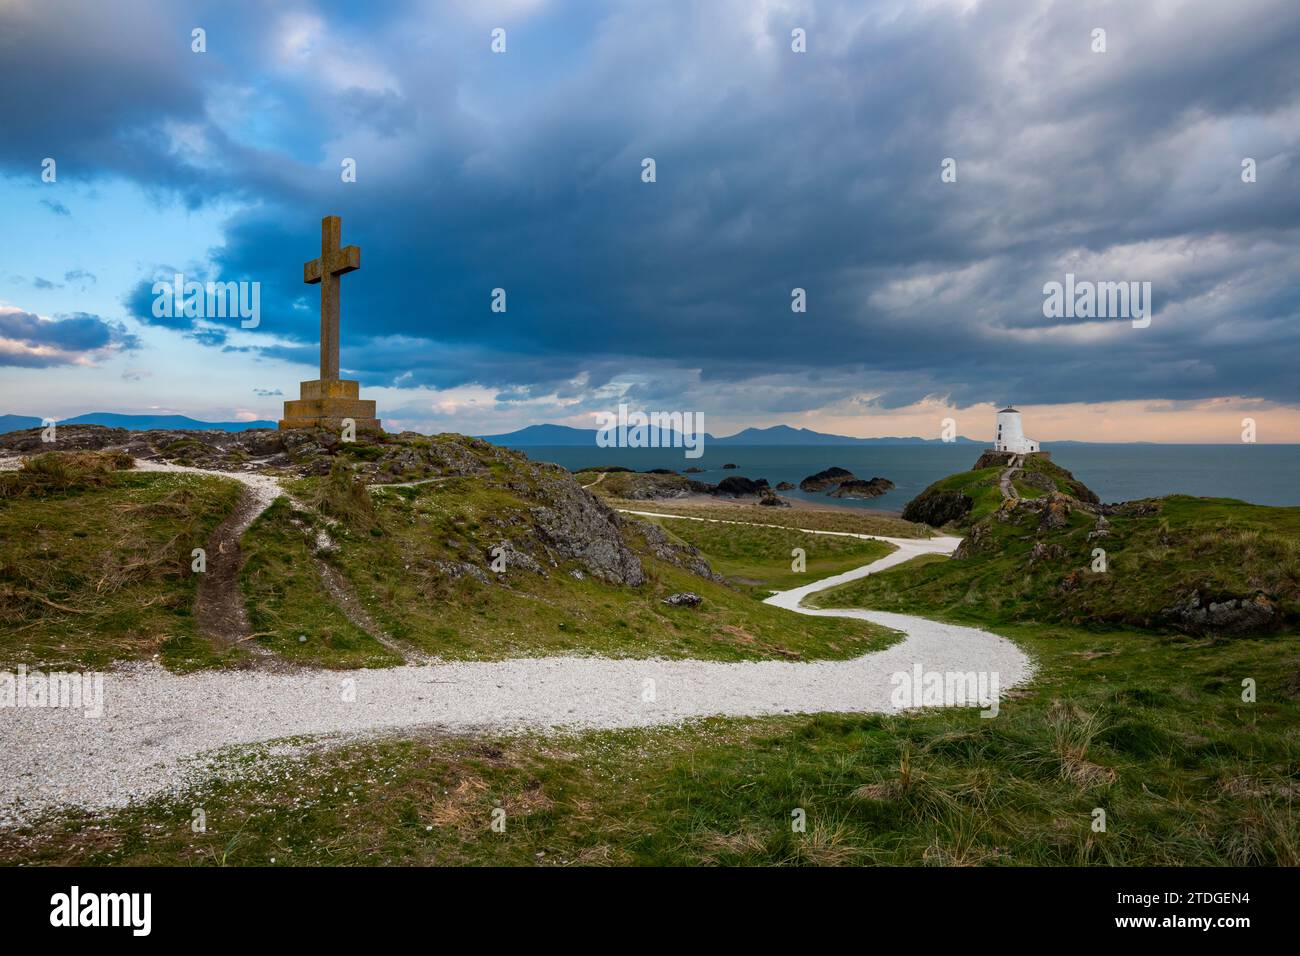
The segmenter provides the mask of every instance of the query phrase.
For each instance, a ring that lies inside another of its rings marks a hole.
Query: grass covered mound
[[[672,473],[634,472],[629,470],[589,469],[577,473],[578,480],[592,491],[605,496],[631,500],[650,500],[683,497],[692,493],[693,485],[699,485],[683,475]]]
[[[723,522],[764,524],[796,529],[835,531],[903,538],[921,538],[933,536],[934,531],[927,525],[861,509],[848,510],[780,509],[761,506],[757,503],[722,504],[624,500],[611,497],[610,505],[621,510],[637,511],[686,517],[706,518]],[[599,493],[601,485],[590,489]]]
[[[1118,626],[1231,635],[1274,632],[1300,623],[1300,509],[1257,506],[1233,500],[1175,496],[1120,506],[1105,516],[1075,508],[1064,511],[1035,507],[1031,501],[1004,508],[973,526],[954,559],[911,562],[883,576],[874,576],[813,597],[817,606],[857,606],[949,616],[988,623],[1036,620],[1096,626]]]
[[[905,520],[924,523],[936,528],[948,525],[964,528],[995,512],[1004,500],[999,482],[1012,456],[1000,453],[985,453],[970,471],[957,473],[934,482],[905,506],[902,516]],[[1010,484],[1015,496],[1024,499],[1036,499],[1057,493],[1091,505],[1098,502],[1097,496],[1069,472],[1042,455],[1024,456],[1023,465],[1012,474]]]
[[[769,592],[794,588],[871,563],[896,549],[886,542],[851,537],[813,534],[793,529],[758,527],[683,519],[655,518],[648,519],[666,528],[671,535],[707,555],[713,567],[735,585],[749,589],[759,599],[767,597]],[[803,552],[804,570],[793,570],[795,548]]]
[[[191,572],[191,549],[204,546],[213,530],[233,508],[240,491],[235,482],[201,476],[145,474],[119,470],[131,460],[95,453],[50,453],[28,460],[21,470],[0,474],[0,622],[0,660],[6,665],[99,667],[116,660],[160,655],[170,666],[185,667],[217,661],[207,643],[200,640],[192,613],[198,577]]]
[[[130,456],[119,452],[83,452],[61,453],[50,452],[25,459],[17,470],[0,473],[0,500],[18,498],[40,498],[77,493],[106,486],[115,472],[132,468],[134,463]]]
[[[324,562],[341,578],[380,633],[416,651],[446,659],[485,659],[569,653],[727,660],[846,658],[888,645],[897,634],[862,622],[804,617],[761,604],[752,595],[720,581],[697,550],[652,525],[609,515],[622,545],[637,559],[638,584],[601,580],[577,553],[554,547],[558,504],[527,478],[534,473],[509,467],[478,477],[453,476],[413,486],[370,490],[367,494],[374,516],[352,524],[281,500],[271,507],[245,536],[243,588],[262,644],[290,656],[307,655],[324,666],[346,666],[359,635],[334,614],[313,563]],[[300,502],[350,496],[336,477],[295,482],[290,491]],[[669,594],[692,590],[704,599],[698,608],[673,608],[661,603]],[[773,541],[785,568],[789,571],[789,547]],[[329,634],[329,639],[295,643],[299,634]]]

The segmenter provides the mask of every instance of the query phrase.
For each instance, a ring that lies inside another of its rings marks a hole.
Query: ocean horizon
[[[882,497],[866,500],[829,498],[825,494],[785,491],[785,496],[880,511],[897,511],[933,481],[973,466],[982,449],[976,445],[883,445],[873,446],[817,445],[799,446],[729,445],[713,448],[706,442],[701,457],[686,459],[683,448],[603,448],[595,446],[535,446],[515,448],[534,460],[552,462],[570,470],[600,466],[623,466],[639,471],[665,467],[681,472],[690,467],[706,469],[693,477],[713,484],[730,475],[792,483],[831,466],[846,468],[860,478],[885,477],[897,487]],[[1260,444],[1205,445],[1042,443],[1054,462],[1074,474],[1107,503],[1174,494],[1232,498],[1262,505],[1300,506],[1300,445]],[[723,470],[728,462],[737,468]]]

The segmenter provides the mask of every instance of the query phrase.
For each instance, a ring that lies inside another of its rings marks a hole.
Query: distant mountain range
[[[792,446],[941,444],[943,440],[906,437],[858,438],[817,432],[809,429],[779,425],[766,428],[747,428],[731,436],[718,437],[705,433],[704,444],[721,446],[742,445]],[[495,444],[519,448],[546,446],[595,446],[598,431],[551,424],[529,426],[509,433],[477,436]],[[659,447],[677,447],[681,443],[672,441],[677,433],[665,428],[660,434]],[[960,444],[981,445],[988,444],[960,436],[955,441]]]
[[[95,412],[57,421],[57,425],[92,424],[131,430],[172,429],[241,431],[262,428],[277,428],[278,422],[259,420],[240,422],[209,422],[196,420],[183,415],[130,415],[102,412]],[[0,415],[0,434],[11,431],[41,427],[42,419],[36,417],[11,415]]]

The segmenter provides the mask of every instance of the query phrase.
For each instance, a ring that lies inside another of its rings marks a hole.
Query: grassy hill
[[[963,495],[972,502],[971,509],[951,522],[967,536],[953,561],[915,562],[887,577],[869,577],[840,592],[820,595],[818,599],[900,611],[917,607],[988,623],[1032,620],[1201,633],[1268,633],[1300,623],[1300,509],[1257,506],[1229,499],[1205,499],[1179,495],[1106,506],[1072,476],[1045,459],[1030,457],[1023,472],[1011,480],[1017,497],[1005,501],[999,488],[1002,466],[979,468],[937,481],[908,506],[912,512],[943,509],[934,503],[942,496]]]
[[[1014,640],[1035,659],[1039,672],[988,720],[971,709],[932,709],[895,715],[825,715],[705,720],[674,728],[561,735],[447,737],[412,734],[307,750],[288,760],[260,747],[239,751],[242,775],[215,774],[196,789],[94,818],[75,813],[0,834],[0,863],[245,865],[434,864],[567,865],[1300,865],[1300,742],[1300,640],[1293,620],[1300,509],[1262,508],[1232,501],[1175,497],[1102,508],[1054,488],[1027,485],[1013,507],[1002,503],[996,466],[953,477],[975,502],[960,557],[918,559],[818,597],[818,603],[875,607],[982,625]],[[683,513],[792,523],[772,530],[662,518],[660,531],[627,522],[616,526],[646,577],[638,586],[572,578],[578,558],[551,564],[528,542],[536,508],[556,507],[539,485],[549,474],[455,438],[439,454],[470,457],[447,469],[417,455],[400,467],[439,480],[407,488],[359,489],[355,477],[384,470],[410,443],[338,453],[349,467],[320,470],[313,454],[294,464],[303,474],[247,535],[244,589],[268,649],[315,664],[340,660],[355,649],[295,645],[295,631],[338,602],[315,566],[319,560],[342,574],[375,627],[452,656],[494,656],[496,633],[517,653],[597,649],[613,653],[681,653],[727,659],[847,653],[846,637],[801,630],[810,619],[762,615],[754,596],[789,573],[788,548],[806,542],[810,563],[871,560],[871,542],[801,537],[800,523],[818,521],[829,530],[858,530],[871,516],[722,505]],[[103,515],[139,514],[185,489],[196,535],[225,513],[236,490],[220,479],[138,474],[101,467],[87,482],[2,476],[5,540],[36,537],[4,571],[46,569],[24,587],[77,611],[134,613],[159,608],[183,621],[184,577],[147,571],[117,590],[96,591],[106,554],[131,567],[137,533],[163,545],[170,520],[106,532]],[[1195,628],[1195,616],[1160,617],[1161,608],[1188,586],[1226,600],[1263,591],[1274,608],[1266,629]],[[33,643],[46,625],[62,627],[64,654],[95,640],[98,626],[28,597],[7,596],[22,619],[5,626],[5,653]],[[485,565],[479,552],[504,535],[543,565],[543,575],[518,566],[499,578],[441,572],[436,562]],[[703,595],[709,619],[658,604],[659,595],[685,584]],[[688,545],[725,577],[753,580],[737,588],[681,568]],[[141,653],[144,646],[104,644],[100,658]],[[194,806],[206,808],[209,829],[197,835],[190,826]],[[1109,571],[1092,572],[1092,548],[1108,550]],[[504,835],[487,825],[498,806],[509,815]],[[791,832],[794,808],[806,812],[807,833]],[[58,517],[46,532],[42,511]]]
[[[39,454],[21,470],[0,474],[0,537],[9,542],[0,565],[0,663],[95,665],[156,655],[171,667],[247,666],[254,650],[297,664],[331,667],[392,666],[405,658],[482,659],[565,653],[742,660],[851,657],[895,639],[892,632],[860,622],[797,617],[754,601],[745,584],[729,585],[687,542],[657,526],[617,515],[557,467],[530,462],[524,455],[460,436],[389,436],[377,441],[296,444],[273,453],[288,490],[243,534],[238,589],[247,609],[251,633],[231,647],[205,640],[194,613],[199,576],[190,572],[191,548],[203,546],[240,500],[241,486],[223,477],[132,472],[127,457],[93,451]],[[201,432],[182,437],[165,432],[131,436],[135,452],[235,468],[250,459],[249,449]],[[689,590],[704,598],[697,608],[667,607],[664,597]],[[112,432],[67,430],[67,440],[90,446]],[[773,538],[774,559],[788,570],[790,546]],[[276,436],[250,432],[247,438],[260,454]]]

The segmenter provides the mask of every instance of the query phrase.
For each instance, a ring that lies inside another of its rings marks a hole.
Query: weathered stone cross
[[[340,248],[341,220],[336,216],[328,216],[322,219],[321,234],[321,256],[304,264],[304,283],[321,285],[320,306],[320,380],[335,381],[339,379],[339,329],[340,323],[339,276],[360,268],[360,249],[352,245]]]

